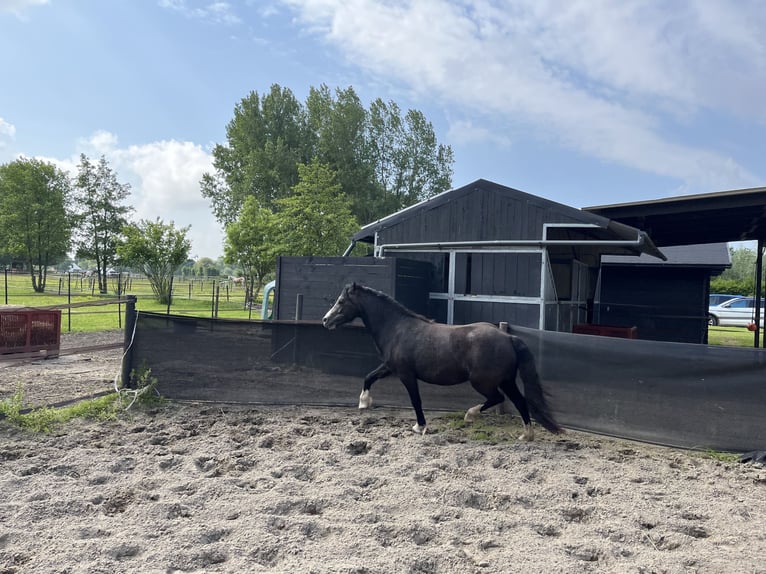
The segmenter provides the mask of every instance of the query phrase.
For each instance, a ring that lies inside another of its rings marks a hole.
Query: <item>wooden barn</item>
[[[274,319],[318,320],[322,318],[339,294],[344,284],[356,281],[388,294],[409,308],[421,314],[428,314],[428,286],[431,280],[432,266],[426,262],[409,260],[404,258],[344,257],[279,257],[277,264],[277,285],[274,302]]]
[[[668,257],[666,262],[646,255],[634,256],[614,256],[608,255],[603,257],[595,297],[593,321],[598,324],[627,327],[635,327],[638,338],[656,340],[697,343],[707,343],[707,314],[710,278],[723,272],[730,264],[730,254],[726,243],[663,247],[663,253]]]
[[[406,297],[426,302],[425,314],[441,322],[459,324],[477,321],[505,321],[517,325],[550,330],[571,331],[574,324],[587,322],[592,315],[601,255],[644,255],[661,260],[665,258],[644,232],[609,219],[481,179],[466,186],[445,192],[365,226],[353,236],[352,243],[365,242],[373,246],[375,258],[347,258],[344,266],[326,265],[318,259],[304,258],[304,262],[280,260],[277,277],[278,302],[275,309],[275,319],[295,318],[295,301],[302,300],[301,319],[318,319],[326,312],[344,283],[354,277],[358,282],[392,286],[391,294],[398,298],[406,292]],[[409,281],[403,291],[398,289],[397,266],[389,264],[384,270],[369,261],[386,261],[391,258],[420,263],[415,281]],[[296,270],[296,265],[310,265],[311,272]]]

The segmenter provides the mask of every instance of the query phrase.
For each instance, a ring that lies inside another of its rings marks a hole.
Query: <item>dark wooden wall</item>
[[[636,325],[639,339],[697,343],[707,343],[707,298],[709,271],[703,269],[629,266],[604,266],[601,272],[600,295],[596,306],[594,321],[600,324],[630,327]]]
[[[344,286],[355,281],[386,293],[414,311],[424,314],[428,312],[428,295],[433,269],[429,263],[399,258],[378,259],[370,257],[279,257],[277,267],[277,277],[274,319],[285,320],[295,319],[297,295],[301,294],[303,298],[301,320],[320,320],[333,304]]]

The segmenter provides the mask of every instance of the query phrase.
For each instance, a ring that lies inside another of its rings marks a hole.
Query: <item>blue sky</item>
[[[95,160],[104,154],[122,182],[131,183],[135,218],[160,218],[191,226],[192,256],[218,257],[222,251],[222,233],[198,187],[201,175],[212,168],[210,152],[215,143],[225,143],[225,128],[236,104],[252,90],[263,94],[275,83],[288,88],[303,102],[311,86],[353,87],[366,105],[376,97],[422,111],[433,124],[440,142],[450,144],[455,152],[453,184],[456,188],[481,177],[575,207],[607,204],[766,185],[766,35],[766,10],[761,0],[490,0],[473,2],[437,0],[253,0],[235,3],[185,0],[0,0],[0,164],[22,156],[43,158],[75,173],[80,152]]]

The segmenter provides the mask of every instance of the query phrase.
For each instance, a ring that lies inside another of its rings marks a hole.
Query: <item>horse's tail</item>
[[[516,353],[519,372],[524,386],[524,395],[533,418],[549,431],[556,435],[564,431],[553,417],[546,399],[546,393],[542,387],[535,363],[534,356],[526,344],[516,336],[511,336],[513,347]]]

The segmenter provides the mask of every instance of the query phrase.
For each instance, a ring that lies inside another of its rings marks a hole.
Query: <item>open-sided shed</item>
[[[573,324],[586,321],[593,298],[601,255],[646,255],[661,259],[665,258],[643,231],[609,219],[485,180],[481,179],[466,186],[445,192],[363,227],[351,241],[372,243],[376,257],[401,256],[430,263],[433,267],[432,279],[428,287],[429,315],[439,321],[449,323],[504,320],[519,325],[543,329],[570,331]]]
[[[731,264],[727,243],[663,247],[663,252],[667,257],[667,261],[661,261],[649,256],[603,256],[594,306],[594,322],[607,325],[635,327],[639,338],[657,340],[697,343],[707,343],[709,284],[711,277],[719,274]]]
[[[638,202],[588,207],[583,210],[639,227],[650,234],[658,246],[674,246],[728,242],[757,241],[755,278],[755,298],[763,297],[763,286],[761,280],[763,273],[763,255],[766,248],[766,187],[753,188],[665,198]],[[759,348],[761,339],[760,310],[756,305],[755,316],[754,346]]]

